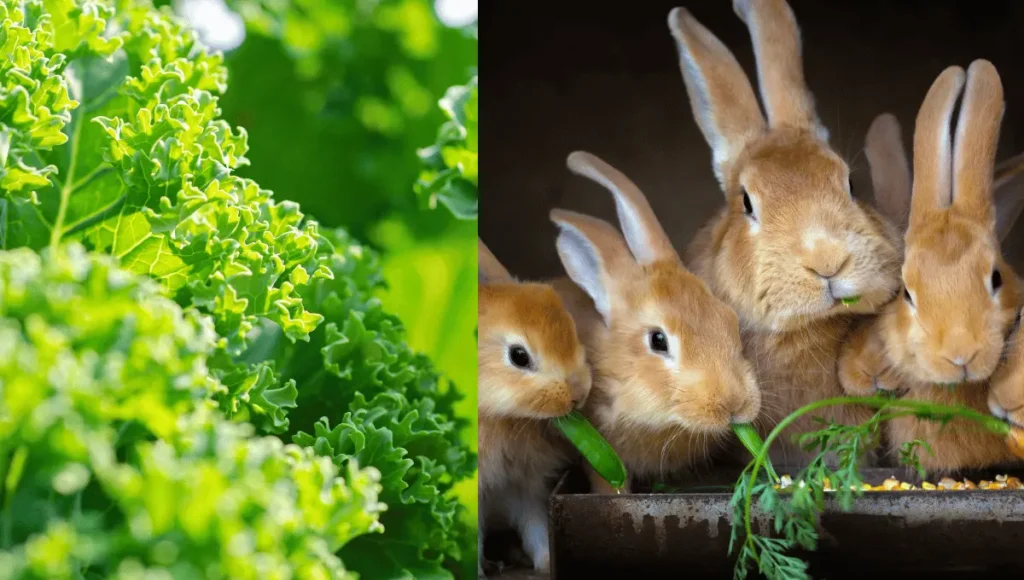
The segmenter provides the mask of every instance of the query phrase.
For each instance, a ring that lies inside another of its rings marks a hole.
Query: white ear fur
[[[996,233],[999,240],[1004,240],[1010,232],[1024,209],[1024,153],[1018,155],[1000,164],[996,169],[993,190],[996,218]]]
[[[827,142],[830,134],[817,115],[814,97],[806,83],[803,73],[802,36],[799,25],[791,8],[785,0],[733,0],[733,10],[748,28],[754,50],[757,67],[759,91],[770,125],[793,124],[811,129],[821,141]]]
[[[712,152],[714,173],[720,184],[724,186],[725,166],[738,156],[749,140],[763,130],[765,122],[749,79],[730,50],[684,8],[676,7],[668,14],[668,26],[675,41],[682,75],[694,118]]]
[[[615,201],[620,225],[627,244],[636,262],[640,264],[646,264],[675,255],[671,242],[662,229],[647,199],[637,186],[620,171],[590,153],[576,150],[567,157],[567,165],[573,173],[587,178],[601,185],[612,193]]]
[[[958,66],[951,66],[943,70],[930,87],[919,109],[915,122],[913,145],[913,178],[910,219],[911,224],[928,216],[933,210],[950,207],[952,200],[952,177],[953,156],[950,123],[955,106],[966,81],[966,72]]]
[[[568,275],[575,283],[587,293],[593,301],[596,309],[601,315],[607,325],[611,324],[609,292],[605,285],[605,269],[600,256],[591,242],[573,225],[563,221],[555,220],[560,230],[556,242],[556,246],[559,256]]]

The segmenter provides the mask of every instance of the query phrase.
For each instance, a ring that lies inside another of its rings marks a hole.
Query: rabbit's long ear
[[[668,24],[678,50],[681,71],[694,117],[713,154],[713,167],[716,176],[723,187],[728,168],[750,140],[764,132],[765,122],[749,80],[734,56],[726,46],[684,8],[678,7],[671,10],[668,17]]]
[[[958,213],[970,216],[984,224],[994,227],[995,216],[992,192],[993,180],[993,170],[1001,124],[1005,108],[1001,80],[994,66],[987,60],[979,59],[972,62],[967,71],[966,87],[956,130],[956,139],[953,160],[953,191],[952,204]]]
[[[993,185],[993,195],[995,204],[996,222],[996,232],[998,239],[1003,240],[1010,232],[1024,209],[1024,153],[1020,153],[1012,158],[1001,163],[996,167]]]
[[[479,283],[490,283],[513,282],[513,278],[507,270],[497,259],[494,255],[478,236],[478,279]]]
[[[629,257],[627,248],[621,236],[611,224],[602,220],[567,210],[554,209],[550,213],[550,218],[559,228],[556,246],[561,261],[569,277],[588,294],[607,325],[611,324],[612,303],[614,299],[616,279],[629,274],[627,269],[632,262]]]
[[[865,141],[865,150],[870,168],[876,206],[882,214],[902,231],[906,228],[909,215],[911,192],[911,177],[909,164],[901,136],[901,128],[895,116],[889,113],[883,113],[876,117],[868,130]]]
[[[577,151],[570,154],[567,159],[567,165],[573,173],[586,177],[602,185],[612,193],[616,204],[619,221],[626,241],[637,263],[646,264],[660,260],[679,260],[678,255],[655,215],[645,196],[639,188],[621,172],[599,158],[587,152]]]
[[[734,11],[748,27],[756,57],[760,91],[770,125],[774,127],[785,125],[813,130],[823,140],[828,141],[828,132],[816,115],[813,97],[806,84],[803,71],[802,45],[799,27],[792,10],[785,0],[733,0]]]
[[[926,221],[936,210],[950,207],[952,194],[952,153],[950,120],[958,97],[965,83],[965,71],[959,66],[949,66],[937,77],[928,91],[916,117],[913,147],[913,179],[910,220],[910,226]]]

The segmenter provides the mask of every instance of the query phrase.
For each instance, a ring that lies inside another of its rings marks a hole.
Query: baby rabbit
[[[877,145],[891,155],[875,155],[872,169],[874,181],[911,199],[905,239],[902,298],[891,302],[876,319],[857,332],[840,359],[840,378],[846,391],[864,395],[876,390],[906,390],[909,399],[972,407],[983,412],[990,407],[989,381],[1004,356],[1008,337],[1018,320],[1022,295],[1020,281],[1001,255],[999,243],[1019,216],[1024,193],[1020,156],[994,170],[993,165],[1004,108],[1002,84],[991,62],[976,59],[965,73],[961,67],[950,66],[935,79],[919,110],[914,133],[913,195],[898,192],[910,182],[905,162],[888,165],[882,160],[902,157],[901,145]],[[1015,460],[1001,438],[986,432],[972,422],[958,419],[946,425],[905,416],[889,422],[890,453],[894,455],[904,444],[917,439],[927,442],[933,453],[922,450],[917,454],[922,467],[935,473],[994,466]],[[954,134],[949,126],[960,92],[964,93]],[[887,133],[898,135],[898,126],[892,117],[875,121],[893,126]]]
[[[564,415],[581,406],[590,392],[591,375],[574,323],[554,289],[549,284],[517,282],[480,240],[479,245],[479,340],[478,355],[479,469],[480,559],[482,564],[484,532],[497,526],[511,526],[519,532],[524,548],[537,570],[547,570],[549,565],[547,499],[554,479],[577,457],[574,449],[550,423],[549,419]]]
[[[712,294],[701,280],[686,270],[641,191],[622,173],[588,152],[575,152],[568,156],[569,169],[602,185],[613,194],[624,238],[607,221],[556,208],[550,215],[560,229],[555,246],[569,277],[553,282],[575,320],[593,372],[593,387],[583,412],[620,455],[631,478],[666,477],[708,457],[710,443],[722,440],[730,431],[730,424],[754,421],[760,410],[760,394],[751,365],[744,358],[736,314]],[[594,492],[611,492],[608,483],[590,469],[590,478]]]
[[[747,356],[754,362],[763,394],[767,423],[775,423],[797,408],[820,399],[844,395],[836,374],[836,361],[857,314],[873,314],[899,291],[897,230],[871,208],[852,197],[848,165],[828,146],[828,131],[819,121],[803,77],[800,34],[793,12],[784,0],[733,0],[734,10],[748,27],[754,48],[767,123],[748,79],[730,50],[683,7],[669,13],[668,25],[677,45],[682,75],[696,123],[711,148],[714,172],[725,195],[725,207],[699,232],[688,249],[687,262],[739,316]],[[814,417],[852,425],[868,419],[873,411],[859,407],[837,407],[804,416],[785,431],[773,449],[772,460],[786,465],[806,461],[810,456],[791,441],[791,435],[819,429]]]

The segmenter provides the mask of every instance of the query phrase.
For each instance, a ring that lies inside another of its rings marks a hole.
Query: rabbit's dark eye
[[[853,183],[851,178],[848,178],[848,190],[851,197],[853,197],[854,193]]]
[[[912,306],[914,305],[913,300],[907,288],[904,288],[903,292],[903,296],[906,301]]]
[[[509,359],[516,367],[524,369],[529,369],[531,365],[531,359],[529,354],[526,349],[519,345],[515,345],[509,348]]]
[[[998,269],[994,269],[991,275],[991,284],[992,292],[994,293],[998,291],[1002,284],[1002,277],[1000,272]]]
[[[649,335],[649,343],[651,350],[657,353],[668,353],[668,348],[667,338],[661,330],[654,330]]]
[[[753,209],[751,200],[748,193],[744,188],[743,193],[743,200],[744,210],[745,214],[749,216],[753,216]]]

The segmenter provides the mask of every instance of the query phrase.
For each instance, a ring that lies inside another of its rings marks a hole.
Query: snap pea
[[[581,453],[585,460],[617,491],[622,489],[626,483],[627,473],[624,465],[615,451],[603,436],[578,411],[574,411],[569,414],[555,419],[554,424]]]
[[[860,296],[854,296],[852,297],[842,298],[841,301],[844,305],[849,306],[855,304],[860,300]]]
[[[755,459],[764,447],[764,442],[753,425],[747,423],[742,424],[733,424],[732,429],[740,441]],[[779,479],[772,466],[766,457],[765,469],[772,481],[778,481]]]

